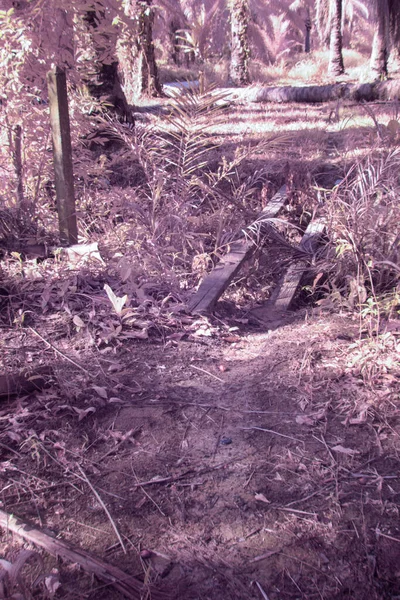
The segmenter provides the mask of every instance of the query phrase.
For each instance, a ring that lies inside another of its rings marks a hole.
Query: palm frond
[[[329,0],[317,0],[316,5],[316,22],[317,30],[319,34],[321,40],[327,41],[329,35],[331,18],[330,4]]]

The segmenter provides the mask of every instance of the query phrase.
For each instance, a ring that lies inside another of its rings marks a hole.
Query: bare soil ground
[[[306,308],[269,320],[262,310],[236,309],[223,303],[213,319],[182,317],[157,322],[157,303],[147,307],[143,319],[153,311],[155,325],[147,339],[138,339],[140,329],[117,331],[118,319],[109,317],[111,310],[102,286],[108,276],[87,273],[61,278],[54,271],[54,280],[14,283],[15,297],[10,297],[7,285],[2,296],[2,367],[7,370],[39,364],[53,364],[53,385],[41,392],[3,402],[0,414],[1,508],[84,549],[165,592],[167,597],[185,600],[267,598],[271,600],[308,599],[394,599],[400,597],[399,361],[400,329],[396,321],[366,324],[353,315]],[[78,565],[55,560],[42,551],[47,575],[52,572],[61,585],[56,591],[42,583],[36,588],[25,578],[25,597],[100,600],[122,598],[118,591],[91,577]],[[313,177],[332,151],[330,164],[339,160],[337,142],[345,145],[347,132],[330,146],[326,119],[325,130],[302,136],[287,151],[286,158],[314,164]],[[3,530],[0,553],[12,562],[22,541]],[[275,163],[277,178],[286,176],[282,153]],[[365,131],[356,130],[367,146]],[[249,129],[249,137],[263,134]],[[313,134],[319,142],[312,148]]]
[[[85,388],[85,375],[81,376],[82,393],[77,393],[79,374],[66,363],[55,370],[62,385],[2,407],[2,509],[33,521],[134,574],[149,570],[151,579],[176,598],[260,598],[257,581],[270,598],[394,598],[400,594],[399,570],[400,530],[398,523],[399,496],[398,376],[381,375],[378,399],[366,391],[356,358],[360,331],[357,323],[347,315],[303,314],[273,331],[265,327],[237,335],[237,342],[193,337],[168,345],[155,341],[134,342],[107,354],[99,361],[105,372],[113,372],[105,386]],[[120,595],[87,578],[78,567],[58,564],[62,584],[57,597],[116,598]],[[106,505],[127,547],[123,554],[109,518],[81,475],[83,471]],[[3,551],[17,540],[3,532]],[[389,404],[380,415],[376,408],[379,403]]]

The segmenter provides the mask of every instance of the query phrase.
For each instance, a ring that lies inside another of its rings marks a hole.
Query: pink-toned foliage
[[[118,23],[125,19],[119,2],[95,0],[89,3],[82,0],[50,0],[14,3],[9,0],[2,0],[0,7],[0,62],[1,130],[0,175],[2,188],[4,192],[3,203],[12,206],[17,204],[16,194],[15,151],[15,128],[20,125],[22,132],[22,171],[24,194],[27,201],[36,211],[36,218],[41,212],[38,199],[42,189],[51,190],[53,177],[48,114],[46,73],[56,66],[66,69],[70,85],[76,89],[95,72],[93,44],[83,19],[89,9],[93,11],[100,25],[96,30],[97,42],[103,53],[95,58],[106,63],[113,60],[116,40],[118,35]],[[83,112],[92,112],[96,104],[92,99],[86,97],[79,107],[71,95],[70,107],[72,126],[73,144],[79,143],[78,132],[81,136],[88,129],[81,117]]]

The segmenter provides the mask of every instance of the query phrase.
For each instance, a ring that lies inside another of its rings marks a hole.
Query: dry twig
[[[80,465],[77,465],[79,470],[81,473],[83,479],[87,484],[90,488],[93,493],[105,512],[115,532],[121,546],[125,554],[127,553],[126,548],[124,544],[120,534],[112,517],[108,509],[101,498],[97,491],[93,486],[87,477]]]
[[[256,430],[265,432],[273,434],[294,441],[298,442],[304,445],[304,441],[300,440],[300,439],[285,435],[280,433],[273,430],[268,429],[255,426],[247,428],[240,428],[243,430]]]
[[[29,329],[40,339],[45,343],[57,354],[69,362],[82,371],[87,374],[90,374],[88,370],[83,367],[78,363],[69,357],[61,351],[55,347],[52,343],[47,340],[38,332],[33,328],[29,325]]]
[[[254,581],[255,584],[259,590],[264,600],[269,600],[269,598],[266,593],[263,589],[261,585],[260,585],[258,581]]]
[[[218,381],[224,383],[225,383],[225,381],[212,373],[206,370],[201,368],[194,365],[190,365],[191,367],[192,368],[202,372],[214,378]]]

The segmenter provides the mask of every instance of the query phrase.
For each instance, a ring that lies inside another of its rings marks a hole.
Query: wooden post
[[[14,166],[16,177],[16,192],[17,202],[19,210],[25,208],[24,203],[23,173],[22,154],[22,130],[21,125],[17,125],[14,129],[14,152],[13,154]]]
[[[47,78],[50,112],[50,119],[52,135],[56,193],[59,222],[60,241],[62,245],[69,245],[77,243],[78,236],[75,203],[70,128],[66,79],[65,71],[58,68],[54,71],[48,72]]]

